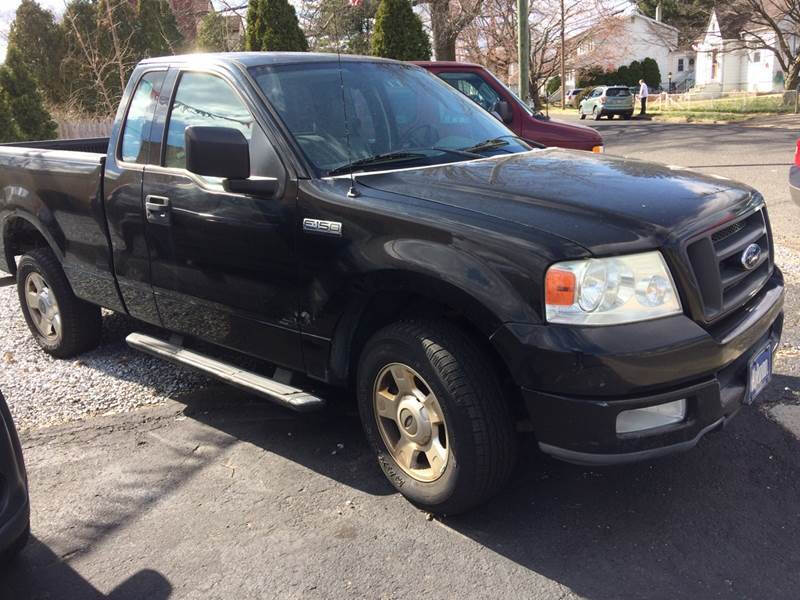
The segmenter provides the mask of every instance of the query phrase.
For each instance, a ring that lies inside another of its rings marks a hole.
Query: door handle
[[[154,224],[163,225],[171,225],[170,199],[166,197],[153,195],[147,195],[145,198],[145,206],[147,221]]]

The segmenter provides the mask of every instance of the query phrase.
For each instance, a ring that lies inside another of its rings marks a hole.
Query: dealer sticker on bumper
[[[749,364],[749,370],[748,389],[745,401],[749,404],[753,402],[758,395],[763,391],[770,381],[772,369],[772,356],[770,343],[756,354],[751,358]]]

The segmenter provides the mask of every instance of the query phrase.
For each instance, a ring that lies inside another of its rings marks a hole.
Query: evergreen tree
[[[245,37],[247,50],[258,51],[308,51],[308,44],[306,38],[299,25],[294,7],[286,0],[250,0],[248,10],[246,32]]]
[[[644,78],[644,70],[642,65],[639,61],[635,60],[630,63],[628,68],[629,70],[631,80],[635,82],[638,86],[638,81]]]
[[[347,54],[371,54],[372,25],[380,0],[362,0],[357,4],[345,3],[341,0],[305,0],[304,9],[307,19],[303,26],[312,50],[324,52],[334,52],[338,49]]]
[[[0,143],[4,143],[20,141],[22,137],[11,113],[11,110],[6,100],[6,96],[0,87]]]
[[[642,65],[642,77],[648,86],[652,88],[659,87],[661,83],[661,76],[659,67],[656,61],[649,57],[643,60]]]
[[[137,15],[140,27],[137,32],[136,41],[138,48],[138,54],[140,58],[170,55],[178,53],[182,48],[184,40],[178,28],[175,16],[167,0],[138,0]]]
[[[560,76],[556,75],[556,76],[551,77],[548,81],[546,85],[546,94],[549,96],[556,92],[556,91],[560,89],[561,85],[561,80]]]
[[[709,20],[711,11],[715,4],[715,0],[639,0],[637,4],[640,10],[649,17],[654,18],[657,5],[661,2],[663,13],[662,18],[664,22],[679,29],[680,33],[679,40],[682,44],[692,41],[703,32]]]
[[[204,16],[199,25],[196,41],[196,45],[199,50],[206,52],[223,52],[231,50],[228,46],[224,17],[215,12],[211,12]]]
[[[51,139],[56,136],[57,126],[46,109],[34,78],[22,60],[21,52],[15,48],[8,48],[5,64],[0,69],[0,95],[2,99],[0,103],[6,106],[21,138],[26,140],[43,139]]]
[[[375,29],[372,41],[372,55],[407,61],[416,60],[429,60],[431,52],[430,42],[423,29],[421,19],[413,12],[410,2],[406,0],[381,0],[375,18]]]
[[[632,79],[630,70],[628,66],[622,65],[616,72],[616,83],[623,85],[630,86],[634,86],[639,82]]]
[[[64,54],[66,44],[63,29],[56,23],[53,13],[40,7],[35,0],[22,0],[16,12],[8,34],[8,47],[20,50],[22,59],[48,101],[52,103],[60,103],[66,99],[66,83],[60,68],[60,61]]]

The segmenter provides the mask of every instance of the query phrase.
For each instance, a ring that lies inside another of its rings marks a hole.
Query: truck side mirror
[[[503,100],[499,100],[494,104],[493,112],[496,113],[500,120],[504,123],[511,123],[513,120],[513,112],[508,102]]]
[[[186,166],[187,170],[198,175],[224,178],[232,180],[240,180],[247,179],[250,175],[250,157],[248,141],[239,129],[227,127],[197,126],[189,126],[185,130]]]

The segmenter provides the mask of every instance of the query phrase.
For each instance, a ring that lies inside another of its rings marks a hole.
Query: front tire
[[[39,248],[23,256],[19,263],[17,273],[17,285],[19,298],[24,317],[35,340],[44,351],[57,358],[69,358],[94,348],[99,344],[102,326],[100,308],[76,297],[59,262],[51,250]]]
[[[406,320],[391,325],[376,333],[365,346],[358,369],[358,397],[359,411],[366,435],[377,454],[379,465],[393,486],[419,508],[438,514],[457,514],[479,505],[496,493],[509,478],[515,462],[515,435],[512,420],[497,377],[490,367],[491,361],[469,337],[449,323],[430,320]]]

